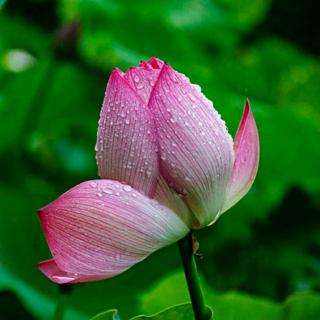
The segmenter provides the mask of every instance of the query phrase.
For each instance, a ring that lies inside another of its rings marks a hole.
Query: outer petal
[[[250,189],[256,176],[258,168],[260,151],[258,131],[256,125],[250,106],[248,99],[246,103],[241,121],[235,137],[234,146],[235,156],[235,160],[230,178],[228,183],[227,190],[226,200],[223,211],[226,211],[242,198]]]
[[[100,116],[96,149],[97,153],[96,157],[99,171],[99,175],[103,178],[121,181],[148,195],[152,195],[156,187],[156,181],[158,173],[158,167],[157,144],[153,129],[151,116],[149,111],[141,98],[129,84],[119,70],[115,69],[112,73],[109,80]]]
[[[136,263],[142,260],[156,250],[172,243],[183,237],[189,230],[175,213],[151,199],[134,190],[128,185],[124,185],[116,181],[106,180],[95,180],[81,183],[44,208],[40,210],[40,218],[54,261],[41,262],[40,269],[53,281],[59,283],[91,281],[114,276],[126,270]]]
[[[226,187],[233,163],[233,153],[232,140],[221,118],[209,100],[205,98],[197,86],[191,85],[186,77],[174,71],[168,65],[164,64],[153,91],[150,97],[149,106],[153,113],[157,129],[161,157],[160,168],[161,173],[171,187],[181,194],[186,202],[193,212],[196,222],[193,227],[197,228],[202,227],[214,222],[224,203]]]

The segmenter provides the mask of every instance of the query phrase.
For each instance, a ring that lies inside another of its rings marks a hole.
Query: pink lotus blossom
[[[61,283],[91,281],[112,277],[126,270],[160,248],[172,244],[186,235],[190,229],[198,229],[210,225],[224,212],[236,203],[249,191],[257,173],[259,158],[259,140],[257,130],[248,100],[234,142],[229,134],[224,122],[209,100],[202,93],[199,87],[190,83],[188,79],[160,60],[153,58],[147,62],[143,62],[124,73],[118,69],[113,70],[108,83],[99,122],[96,152],[99,174],[102,179],[82,183],[65,193],[52,203],[40,210],[40,218],[53,258],[39,264],[40,269],[54,282]]]

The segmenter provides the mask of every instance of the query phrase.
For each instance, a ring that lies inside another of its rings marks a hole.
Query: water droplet
[[[130,119],[128,118],[126,118],[125,122],[128,126],[130,123]]]
[[[142,82],[138,84],[137,85],[137,89],[142,89],[144,86]]]
[[[182,97],[180,96],[178,96],[177,99],[180,103],[182,101]]]
[[[108,188],[105,188],[105,187],[101,190],[105,193],[111,195],[113,194],[113,190],[112,190]]]
[[[200,94],[201,92],[201,87],[199,85],[195,84],[193,86]]]
[[[96,188],[97,187],[97,183],[95,182],[91,182],[90,185],[91,187]]]
[[[100,191],[97,195],[98,197],[102,197],[103,195]]]
[[[124,191],[130,192],[132,190],[131,186],[127,185],[126,184],[123,188]]]
[[[133,79],[137,84],[140,80],[139,76],[137,75],[135,75]]]

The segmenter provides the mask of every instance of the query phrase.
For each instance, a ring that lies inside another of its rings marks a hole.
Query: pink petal
[[[39,263],[38,266],[41,271],[51,280],[56,283],[61,284],[69,283],[86,282],[95,281],[103,279],[103,276],[85,276],[74,273],[69,273],[61,270],[53,259],[51,259]]]
[[[198,222],[192,227],[197,228],[213,223],[224,203],[226,187],[233,163],[233,143],[225,125],[217,111],[213,107],[212,103],[203,95],[198,87],[191,84],[186,77],[176,72],[169,65],[164,64],[150,97],[149,106],[154,116],[159,142],[159,146],[161,158],[160,163],[160,171],[169,184],[177,193],[182,195]]]
[[[100,116],[96,149],[97,153],[96,155],[99,172],[100,177],[119,181],[130,185],[134,188],[150,196],[154,193],[158,172],[157,142],[154,133],[150,112],[139,95],[135,91],[124,78],[120,71],[116,69],[112,73],[109,80]]]
[[[176,214],[166,207],[136,191],[129,186],[110,180],[95,180],[82,183],[65,193],[52,203],[40,210],[40,218],[54,261],[42,263],[39,268],[53,281],[60,283],[90,281],[112,277],[123,272],[155,251],[180,239],[188,232],[188,228]]]
[[[154,197],[158,202],[174,211],[189,228],[192,228],[193,225],[197,223],[189,209],[179,194],[178,194],[171,188],[170,188],[165,180],[162,176],[159,176],[156,191]]]
[[[163,67],[163,63],[160,59],[152,58],[147,62],[141,61],[138,67],[132,67],[125,73],[124,77],[142,98],[147,104],[150,94],[154,85],[156,82],[160,72],[162,65]]]
[[[235,137],[234,145],[235,159],[231,175],[228,184],[227,189],[226,202],[222,211],[226,211],[242,198],[250,189],[256,176],[258,168],[260,151],[258,131],[256,125],[250,106],[249,100],[247,100],[239,127]]]

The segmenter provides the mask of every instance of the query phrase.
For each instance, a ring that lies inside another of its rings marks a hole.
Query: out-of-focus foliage
[[[185,303],[187,304],[182,304],[171,307],[158,313],[154,315],[148,316],[143,315],[137,316],[131,319],[132,320],[141,320],[145,319],[156,320],[182,320],[193,319],[194,315],[193,316],[192,305],[189,303]],[[120,320],[120,316],[116,310],[109,310],[98,315],[91,319],[92,320]]]
[[[204,283],[204,292],[208,304],[214,306],[214,319],[219,319],[230,320],[237,319],[276,320],[316,319],[320,313],[320,294],[313,292],[295,293],[282,303],[272,301],[264,298],[251,296],[247,294],[235,292],[227,292],[223,294],[217,294]],[[153,313],[157,310],[165,308],[169,308],[157,315],[153,316],[142,316],[141,319],[180,319],[178,315],[182,314],[184,320],[193,319],[191,306],[186,304],[182,306],[181,302],[188,299],[188,293],[183,272],[177,272],[168,275],[156,283],[153,287],[142,294],[140,299],[141,309],[146,313]],[[110,310],[95,317],[91,320],[109,320],[118,319],[119,315],[116,311]],[[174,308],[168,306],[173,303],[177,304]],[[132,320],[141,318],[135,316]]]
[[[231,320],[235,319],[276,320],[315,319],[320,315],[320,294],[312,292],[299,293],[295,293],[282,303],[272,301],[265,298],[251,296],[247,294],[235,292],[228,292],[221,294],[216,293],[203,282],[206,300],[208,304],[214,306],[214,319],[218,319]],[[176,272],[159,281],[152,288],[141,295],[140,301],[142,310],[146,313],[151,313],[157,310],[168,307],[169,303],[174,303],[178,304],[188,299],[188,295],[183,272]]]
[[[197,233],[203,259],[199,261],[199,268],[206,282],[206,296],[218,319],[294,319],[316,319],[320,317],[317,294],[303,291],[320,291],[320,214],[319,210],[320,180],[319,174],[320,102],[320,63],[313,32],[290,34],[286,30],[296,30],[301,16],[312,25],[315,11],[308,1],[290,3],[286,0],[206,0],[160,1],[64,0],[54,1],[17,0],[0,3],[0,186],[0,319],[51,319],[58,296],[58,289],[37,270],[37,263],[50,255],[35,211],[75,184],[97,176],[94,153],[98,116],[109,72],[115,66],[126,68],[152,56],[158,56],[199,84],[226,121],[231,133],[235,133],[247,95],[250,99],[261,137],[261,163],[257,179],[250,193],[214,225]],[[180,273],[173,277],[172,272],[181,267],[177,249],[173,246],[158,252],[119,277],[96,283],[76,285],[68,298],[68,309],[65,319],[86,319],[104,310],[116,308],[124,320],[138,314],[153,314],[173,304],[188,301],[184,281]],[[286,15],[280,15],[282,6],[286,7]]]

